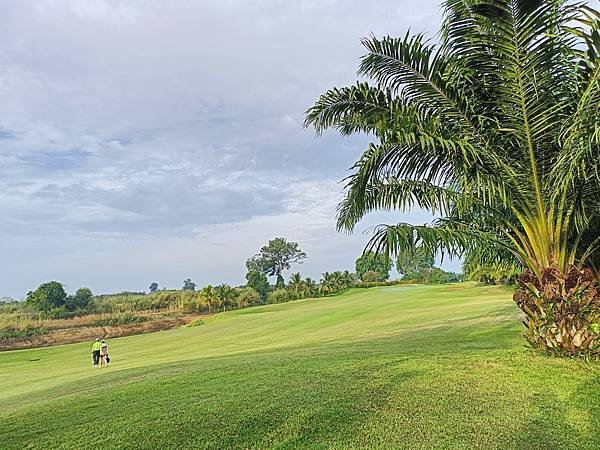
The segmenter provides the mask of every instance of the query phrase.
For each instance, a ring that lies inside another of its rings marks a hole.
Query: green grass
[[[369,447],[392,448],[600,448],[600,367],[596,364],[542,357],[524,348],[518,314],[507,289],[464,284],[445,286],[405,286],[354,290],[338,297],[265,306],[221,314],[199,326],[111,340],[112,366],[106,369],[91,368],[89,344],[0,353],[0,448],[163,448],[360,448]]]

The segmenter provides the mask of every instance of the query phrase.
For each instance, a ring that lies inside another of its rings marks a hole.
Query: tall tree
[[[46,312],[46,313],[55,308],[63,307],[66,304],[67,295],[62,284],[56,281],[52,281],[41,284],[35,291],[27,292],[26,303],[34,309],[38,311]]]
[[[190,278],[183,280],[183,285],[182,290],[189,291],[195,291],[196,285]]]
[[[282,287],[284,283],[282,272],[291,268],[292,264],[299,263],[300,265],[307,256],[299,247],[298,243],[289,241],[285,238],[279,237],[269,241],[267,245],[263,246],[258,254],[247,260],[246,265],[249,271],[258,271],[270,276],[277,276],[277,286]]]
[[[354,166],[345,198],[339,208],[338,227],[351,230],[368,211],[420,207],[441,217],[431,224],[417,225],[403,223],[378,227],[368,247],[394,254],[416,247],[458,255],[474,250],[482,262],[516,262],[526,268],[514,298],[526,316],[528,341],[550,352],[572,354],[600,353],[600,336],[590,331],[600,312],[596,267],[600,267],[598,240],[600,233],[600,158],[600,14],[582,3],[557,0],[446,0],[439,46],[428,42],[420,35],[363,39],[366,55],[362,58],[359,74],[373,81],[327,91],[307,113],[306,123],[320,132],[332,126],[344,134],[366,132],[376,137]]]
[[[66,297],[65,305],[68,310],[72,311],[80,309],[81,310],[86,309],[89,305],[92,299],[93,295],[91,289],[84,287],[78,289],[74,295]]]
[[[358,278],[362,280],[365,273],[370,272],[377,272],[379,281],[383,281],[388,279],[392,264],[391,260],[385,255],[369,251],[360,256],[355,263],[355,268]]]

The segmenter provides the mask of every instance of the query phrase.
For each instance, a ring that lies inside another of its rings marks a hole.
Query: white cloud
[[[335,232],[334,217],[341,186],[337,183],[368,141],[363,137],[348,139],[329,133],[319,139],[302,127],[304,110],[328,87],[353,82],[361,50],[360,38],[370,34],[403,34],[407,29],[437,31],[439,19],[437,2],[382,0],[368,8],[358,0],[297,1],[269,0],[190,1],[113,0],[4,2],[0,26],[0,256],[2,263],[0,294],[19,296],[46,279],[57,278],[71,286],[88,285],[99,291],[144,288],[151,278],[173,286],[188,275],[203,281],[242,281],[244,261],[268,239],[281,234],[300,241],[312,257],[301,269],[312,274],[339,267],[350,268],[367,237],[342,235]]]

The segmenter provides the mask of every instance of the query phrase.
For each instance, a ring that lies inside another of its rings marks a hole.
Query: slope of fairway
[[[220,314],[197,327],[111,340],[112,366],[101,370],[91,366],[89,344],[0,353],[0,448],[106,447],[111,448],[256,448],[335,447],[428,448],[459,447],[502,448],[600,448],[600,372],[599,365],[537,356],[524,348],[520,333],[519,315],[506,288],[466,285],[408,286],[355,290],[337,297],[253,308]]]

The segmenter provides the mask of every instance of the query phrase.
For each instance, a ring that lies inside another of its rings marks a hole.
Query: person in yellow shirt
[[[100,352],[101,344],[100,339],[96,338],[94,343],[92,345],[92,351],[93,365],[98,365],[100,358]]]

